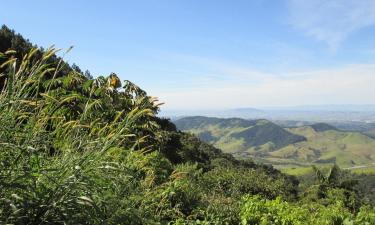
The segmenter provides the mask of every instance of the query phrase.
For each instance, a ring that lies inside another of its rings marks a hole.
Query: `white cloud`
[[[213,82],[205,87],[189,88],[169,90],[153,90],[150,94],[158,96],[160,100],[166,103],[163,108],[168,109],[211,109],[241,107],[280,106],[323,104],[375,104],[375,90],[373,86],[375,82],[375,64],[369,65],[350,65],[337,69],[333,69],[286,74],[283,78],[266,74],[257,77],[263,77],[255,83],[241,79],[229,84],[218,82]]]
[[[327,43],[332,52],[336,50],[344,39],[353,32],[370,25],[375,25],[375,0],[287,0],[290,16],[290,23],[298,29],[302,30],[308,35],[320,41]]]

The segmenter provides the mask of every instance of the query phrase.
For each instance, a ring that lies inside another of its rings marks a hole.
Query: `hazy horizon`
[[[267,110],[288,109],[293,109],[312,108],[316,108],[316,109],[320,108],[324,109],[333,108],[339,108],[343,110],[362,109],[370,108],[375,110],[375,104],[320,104],[312,105],[306,104],[308,105],[282,105],[284,106],[276,105],[254,106],[233,107],[229,107],[207,108],[199,108],[195,109],[183,108],[168,108],[164,110],[169,111],[182,111],[186,110],[197,111],[204,111],[229,110],[253,109],[256,110]]]

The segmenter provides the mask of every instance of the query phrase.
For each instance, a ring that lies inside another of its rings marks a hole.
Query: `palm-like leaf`
[[[340,169],[335,163],[330,169],[330,170],[327,176],[327,182],[332,186],[337,186],[339,183],[341,172],[340,173]]]
[[[323,184],[326,183],[327,179],[323,173],[314,165],[312,167],[315,173],[316,177],[317,177],[319,182],[321,183],[319,184]]]

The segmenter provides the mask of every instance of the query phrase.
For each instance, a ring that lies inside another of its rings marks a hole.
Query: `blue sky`
[[[82,69],[89,69],[93,75],[107,75],[111,72],[115,72],[123,79],[131,80],[165,103],[164,109],[210,109],[244,107],[281,106],[327,104],[375,104],[375,88],[375,38],[375,1],[371,0],[233,0],[197,0],[79,1],[61,1],[57,3],[44,0],[27,1],[14,0],[3,2],[0,22],[15,30],[40,46],[47,47],[54,44],[63,50],[74,44],[74,49],[66,58],[69,62],[78,64]]]

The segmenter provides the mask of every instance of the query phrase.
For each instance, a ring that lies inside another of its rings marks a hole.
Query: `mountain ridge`
[[[236,152],[255,151],[259,150],[259,147],[263,145],[268,145],[269,150],[275,150],[293,143],[307,140],[302,136],[296,135],[275,124],[270,121],[262,119],[252,120],[247,120],[239,118],[221,118],[196,116],[194,117],[187,117],[174,121],[177,128],[181,130],[190,131],[195,134],[203,140],[215,145],[215,143],[226,151],[228,151],[232,147],[230,144],[230,140],[235,140],[242,143],[235,146],[239,148]],[[229,143],[229,146],[226,146],[225,143]]]
[[[317,164],[336,163],[347,167],[372,163],[375,162],[375,139],[359,132],[345,131],[336,128],[336,127],[326,123],[317,123],[285,128],[265,119],[249,120],[237,118],[216,118],[199,116],[197,117],[187,117],[174,121],[176,128],[196,134],[202,140],[210,143],[226,152],[230,153],[239,158],[252,158],[275,165],[291,165],[298,164],[302,165]]]

